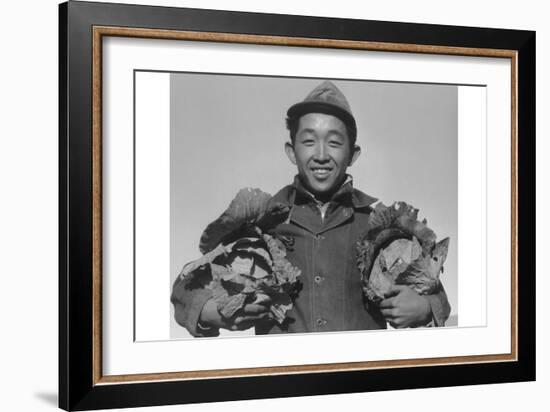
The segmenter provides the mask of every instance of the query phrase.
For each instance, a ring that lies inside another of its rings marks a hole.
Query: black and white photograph
[[[257,335],[288,333],[329,332],[403,328],[458,326],[457,275],[458,86],[430,84],[189,73],[170,73],[170,224],[171,338]]]

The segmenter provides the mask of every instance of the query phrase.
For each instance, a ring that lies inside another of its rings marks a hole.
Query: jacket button
[[[319,275],[318,275],[314,277],[314,281],[318,284],[320,284],[324,279],[324,277]]]
[[[322,326],[326,325],[327,321],[326,320],[322,318],[318,318],[316,322],[317,326]]]

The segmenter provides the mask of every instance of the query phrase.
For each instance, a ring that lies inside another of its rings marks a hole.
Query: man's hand
[[[386,298],[380,304],[381,312],[392,327],[399,328],[416,327],[425,325],[431,321],[431,308],[428,300],[425,296],[421,296],[410,287],[403,285],[393,285],[389,292],[386,294]]]
[[[207,301],[202,310],[198,321],[203,325],[226,329],[233,331],[240,331],[248,329],[256,324],[259,320],[266,319],[269,314],[269,305],[271,301],[265,301],[260,304],[255,304],[253,303],[245,305],[242,310],[239,310],[235,316],[231,318],[223,318],[218,311],[217,306],[213,299]]]

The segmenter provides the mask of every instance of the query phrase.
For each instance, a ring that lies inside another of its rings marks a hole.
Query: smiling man
[[[268,319],[265,305],[247,304],[240,315],[230,320],[220,316],[208,290],[188,288],[185,281],[174,286],[172,298],[176,320],[195,336],[216,336],[220,329],[240,330],[255,326],[257,334],[292,332],[318,332],[377,329],[386,328],[388,323],[396,328],[415,327],[430,324],[441,327],[449,316],[450,306],[442,286],[433,295],[420,295],[407,286],[394,286],[379,306],[366,304],[363,296],[361,277],[356,264],[356,244],[368,227],[368,218],[376,199],[354,188],[352,178],[346,171],[362,153],[357,143],[357,126],[347,99],[333,83],[325,81],[315,88],[304,100],[292,106],[287,112],[287,127],[290,133],[290,141],[285,144],[286,155],[299,171],[292,184],[282,189],[273,197],[272,202],[287,205],[291,211],[288,218],[272,230],[272,234],[290,243],[286,258],[301,270],[302,287],[285,322],[281,325]]]
[[[356,160],[360,153],[360,147],[352,143],[345,124],[338,118],[330,114],[318,113],[308,113],[299,117],[295,135],[291,142],[285,144],[285,148],[287,155],[292,163],[297,166],[300,181],[311,193],[316,200],[328,205],[332,194],[341,186],[346,177],[346,169]]]

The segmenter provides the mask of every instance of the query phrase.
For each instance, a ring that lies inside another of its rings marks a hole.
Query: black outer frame
[[[535,380],[535,109],[535,32],[526,31],[342,19],[100,3],[72,2],[59,5],[59,407],[68,410],[84,410],[298,396],[525,381]],[[517,104],[518,132],[518,312],[518,361],[473,364],[414,367],[344,372],[292,374],[287,375],[123,384],[93,385],[92,338],[92,25],[148,28],[381,42],[514,50],[518,52]]]

